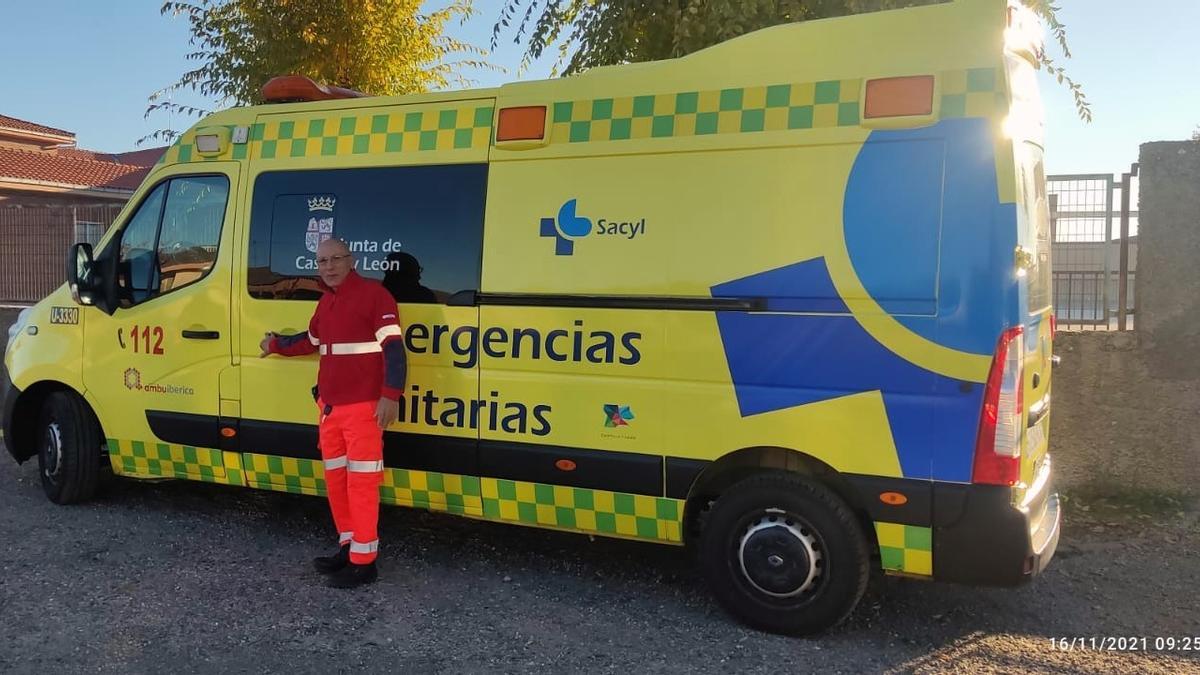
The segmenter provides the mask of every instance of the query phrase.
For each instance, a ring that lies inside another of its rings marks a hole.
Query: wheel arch
[[[684,512],[683,534],[686,544],[694,541],[703,529],[705,514],[721,493],[747,477],[761,473],[775,471],[803,475],[830,489],[854,511],[870,541],[874,544],[874,529],[860,492],[836,469],[814,456],[792,449],[775,446],[757,446],[744,448],[728,453],[705,467],[694,480],[687,495]]]
[[[36,443],[40,412],[49,396],[57,392],[66,392],[76,397],[85,405],[97,427],[101,428],[95,409],[83,394],[67,384],[53,380],[43,380],[33,384],[20,392],[15,401],[5,440],[11,453],[19,464],[37,455]]]

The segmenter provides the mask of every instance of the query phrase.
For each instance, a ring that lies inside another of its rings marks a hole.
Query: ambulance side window
[[[122,231],[120,240],[117,282],[121,305],[127,308],[196,282],[206,275],[215,262],[228,193],[228,180],[225,176],[175,177],[158,185],[142,203]]]
[[[267,172],[256,179],[251,210],[248,291],[254,298],[282,300],[313,300],[321,294],[314,253],[322,241],[337,237],[349,245],[359,275],[380,281],[398,303],[444,303],[454,292],[479,289],[487,166],[478,164]]]
[[[122,231],[119,250],[119,271],[117,281],[123,306],[139,303],[150,297],[157,285],[155,275],[157,269],[154,258],[155,242],[167,184],[158,185],[143,202]]]
[[[170,183],[157,249],[157,256],[161,278],[160,291],[165,292],[189,285],[204,277],[215,263],[228,193],[228,181],[223,175],[174,179]]]

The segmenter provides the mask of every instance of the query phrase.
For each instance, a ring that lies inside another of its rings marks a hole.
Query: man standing
[[[330,239],[318,245],[316,262],[324,293],[305,333],[287,336],[269,333],[260,345],[263,357],[275,353],[286,357],[320,352],[318,382],[319,444],[324,464],[326,487],[335,526],[339,534],[339,550],[334,554],[313,559],[317,571],[331,575],[329,585],[338,588],[350,588],[373,582],[377,576],[379,488],[383,470],[383,430],[397,419],[406,376],[406,360],[396,303],[381,284],[357,275],[348,246],[342,240]]]

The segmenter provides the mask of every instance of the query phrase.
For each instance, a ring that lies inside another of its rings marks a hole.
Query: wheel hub
[[[57,483],[57,479],[62,472],[62,461],[63,447],[61,430],[57,422],[52,422],[46,426],[46,441],[42,450],[43,468],[45,476],[53,482]]]
[[[738,557],[744,577],[759,591],[772,597],[787,598],[801,594],[815,587],[821,573],[822,555],[815,535],[797,519],[778,509],[769,509],[751,522],[741,538],[738,549]]]

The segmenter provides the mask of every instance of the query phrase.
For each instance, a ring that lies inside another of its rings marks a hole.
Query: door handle
[[[182,337],[186,339],[193,339],[212,340],[219,339],[219,331],[197,330],[182,330]]]

